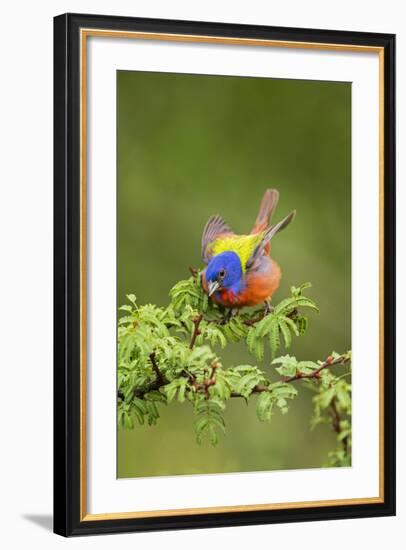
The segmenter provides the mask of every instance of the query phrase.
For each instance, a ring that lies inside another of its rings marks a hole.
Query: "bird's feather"
[[[213,215],[207,222],[203,231],[201,245],[201,251],[203,260],[206,264],[211,259],[212,253],[209,246],[214,241],[220,236],[227,235],[233,235],[232,231],[228,225],[221,216],[217,215]]]
[[[278,190],[274,189],[267,189],[264,194],[261,202],[256,220],[253,228],[251,233],[258,233],[263,231],[267,229],[268,227],[274,211],[278,203],[279,199],[279,194]]]
[[[243,272],[245,272],[248,260],[261,242],[263,238],[263,233],[256,233],[258,234],[246,235],[232,235],[216,239],[209,247],[212,256],[215,256],[224,252],[229,251],[235,252],[239,256]]]
[[[249,257],[246,262],[246,268],[249,269],[254,266],[257,259],[262,256],[268,244],[275,234],[289,225],[296,215],[296,211],[294,210],[279,222],[276,224],[274,224],[265,231],[259,234],[261,238]]]

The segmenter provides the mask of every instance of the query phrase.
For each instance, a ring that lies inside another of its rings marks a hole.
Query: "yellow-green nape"
[[[234,251],[239,257],[243,271],[245,271],[247,262],[255,249],[262,240],[265,232],[260,233],[251,235],[234,235],[215,240],[211,247],[212,254],[217,255],[227,251]]]

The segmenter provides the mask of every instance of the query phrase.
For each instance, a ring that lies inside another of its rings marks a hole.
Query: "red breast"
[[[278,264],[273,260],[264,256],[262,259],[260,268],[251,272],[247,272],[245,276],[246,285],[242,291],[236,294],[226,289],[222,289],[217,292],[211,297],[215,303],[228,308],[238,308],[254,306],[262,303],[266,300],[272,297],[272,296],[279,286],[281,277],[281,270]],[[207,281],[203,272],[202,283],[203,288],[207,293]]]

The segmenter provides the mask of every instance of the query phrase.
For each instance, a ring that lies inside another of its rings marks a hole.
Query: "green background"
[[[201,267],[200,248],[201,231],[210,215],[220,213],[237,233],[250,232],[264,190],[271,186],[280,190],[280,201],[275,216],[275,222],[295,208],[298,215],[293,224],[273,240],[272,255],[282,268],[283,276],[280,288],[273,298],[276,303],[288,295],[290,287],[310,280],[314,286],[307,292],[320,306],[320,314],[311,315],[310,328],[304,337],[295,339],[289,352],[301,359],[324,359],[332,350],[345,351],[350,348],[351,200],[351,85],[346,83],[118,71],[117,75],[118,143],[118,305],[126,303],[125,294],[135,293],[140,303],[168,304],[168,290],[179,280],[189,276],[188,266]],[[196,444],[193,428],[194,416],[189,404],[164,406],[158,426],[144,426],[118,432],[118,477],[128,477],[320,467],[326,460],[328,451],[335,449],[335,436],[326,424],[310,432],[309,421],[312,413],[311,392],[299,387],[299,397],[293,401],[287,415],[275,414],[270,424],[257,421],[254,402],[247,405],[241,400],[231,400],[226,412],[227,434],[214,449],[209,443]],[[255,362],[243,347],[233,345],[220,354],[227,366]],[[267,356],[262,366],[272,374]]]

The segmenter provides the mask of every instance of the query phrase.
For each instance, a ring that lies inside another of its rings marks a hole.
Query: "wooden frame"
[[[67,536],[72,535],[163,529],[173,529],[374,516],[393,515],[395,508],[395,124],[395,39],[393,35],[235,25],[66,14],[54,18],[54,87],[55,98],[54,193],[55,239],[54,243],[55,311],[54,354],[54,532]],[[170,40],[321,49],[379,53],[380,65],[380,346],[380,493],[379,498],[214,508],[91,515],[86,512],[86,211],[86,83],[86,39],[95,35],[132,38],[148,40]]]

